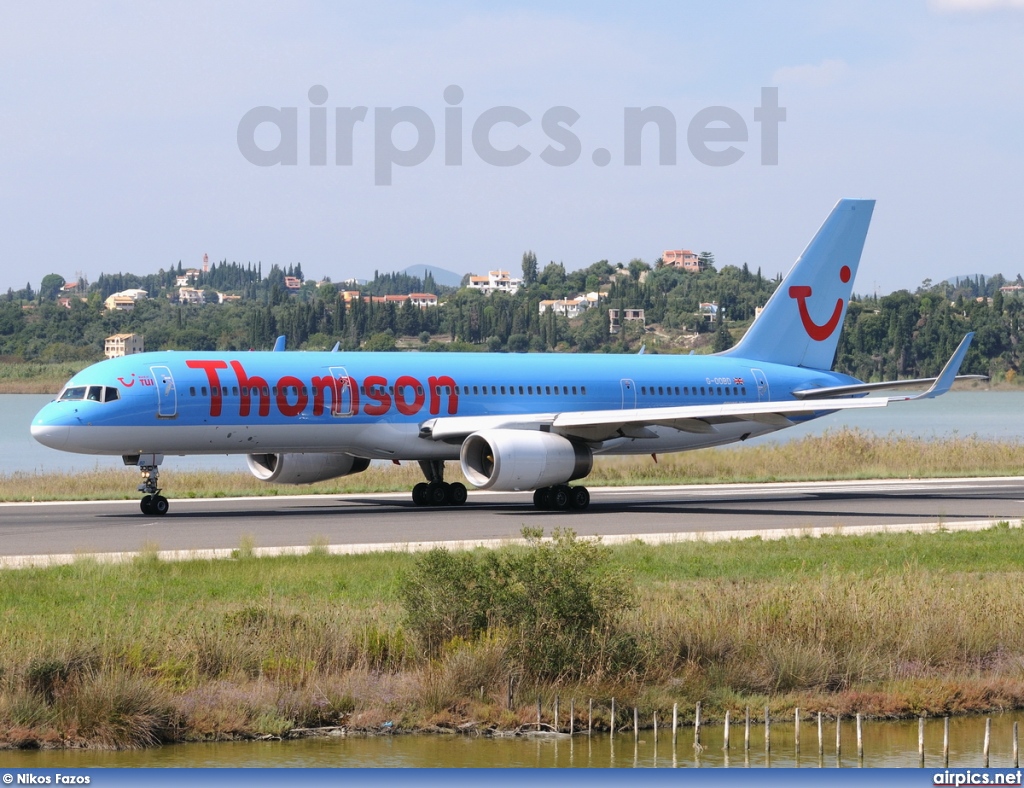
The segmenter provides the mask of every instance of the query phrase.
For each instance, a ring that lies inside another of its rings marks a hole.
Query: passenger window
[[[196,391],[195,387],[190,387],[189,391],[190,395],[194,397],[196,395]]]
[[[207,390],[205,386],[204,386],[200,389],[202,397],[207,395]]]
[[[531,395],[533,394],[533,389],[532,385],[527,387],[528,394]]]
[[[264,386],[263,388],[262,386],[262,395],[265,397],[269,396],[269,394],[268,387]]]
[[[476,395],[478,394],[478,386],[473,386],[473,394]]]
[[[500,387],[501,393],[503,395],[506,393],[505,386],[502,386]]]
[[[587,387],[583,386],[581,388],[581,394],[585,396],[587,392],[586,393],[586,388]]]
[[[524,388],[523,386],[519,386],[519,394],[522,395],[524,394]]]
[[[659,395],[663,395],[664,393],[663,388],[664,387],[660,386],[658,388],[658,393]]]
[[[242,390],[242,396],[249,396],[249,388],[247,387],[242,387],[241,392]],[[193,389],[193,393],[194,395],[194,391]]]
[[[238,387],[236,386],[234,387],[232,387],[232,392],[233,396],[238,396]]]
[[[700,387],[700,392],[702,396],[705,395],[705,387],[701,386],[703,387]]]
[[[746,396],[746,390],[745,386],[741,388],[741,391],[744,396]]]
[[[642,386],[641,389],[641,393],[642,395],[646,395],[646,386]]]
[[[491,388],[491,394],[493,395],[497,395],[497,387],[492,385]]]
[[[572,388],[572,394],[575,396],[577,393],[577,388],[578,387],[574,386]]]

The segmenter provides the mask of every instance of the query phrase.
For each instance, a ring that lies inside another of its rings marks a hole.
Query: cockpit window
[[[74,401],[87,400],[97,402],[109,402],[119,400],[120,398],[119,390],[115,387],[101,386],[76,386],[66,388],[59,397],[59,401]]]
[[[70,387],[64,390],[60,397],[60,401],[77,400],[81,400],[85,398],[87,387],[82,386],[80,387]]]

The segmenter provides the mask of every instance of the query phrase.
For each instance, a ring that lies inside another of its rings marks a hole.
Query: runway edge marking
[[[986,530],[1008,520],[1004,518],[967,521],[900,524],[716,531],[650,534],[607,535],[582,538],[599,540],[602,544],[615,545],[636,542],[653,545],[693,542],[717,542],[749,539],[776,540],[793,537],[849,536],[894,533],[930,533]],[[0,556],[0,569],[46,568],[71,564],[77,561],[90,560],[107,564],[129,563],[143,555],[154,556],[161,561],[214,560],[231,559],[237,552],[237,548],[212,548],[208,549],[182,550],[123,552],[58,554],[27,556]],[[257,557],[297,556],[317,552],[324,552],[334,555],[351,555],[378,552],[423,552],[435,548],[452,550],[491,549],[514,544],[526,544],[522,538],[356,544],[319,546],[295,546],[252,548],[250,555]],[[1010,527],[1024,527],[1024,519],[1015,524]]]

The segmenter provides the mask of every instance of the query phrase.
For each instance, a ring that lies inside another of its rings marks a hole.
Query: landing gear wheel
[[[550,508],[558,510],[564,510],[568,508],[569,502],[570,488],[566,485],[559,485],[551,488],[550,501]]]
[[[428,485],[428,500],[430,505],[437,506],[445,506],[449,501],[449,484],[442,482],[433,482]]]
[[[152,507],[153,495],[145,495],[140,501],[140,506],[141,512],[145,515],[151,515],[154,513]]]
[[[150,504],[150,514],[161,516],[165,515],[169,509],[169,502],[163,495],[156,495],[152,497]]]
[[[459,482],[449,484],[448,496],[449,504],[459,506],[464,505],[468,497],[467,487]]]
[[[542,487],[534,491],[533,501],[536,508],[544,510],[551,507],[551,488],[547,487]]]
[[[424,506],[429,504],[428,491],[430,486],[425,482],[420,482],[413,487],[412,494],[413,503],[418,506]]]
[[[589,506],[590,500],[590,496],[589,492],[585,486],[570,487],[569,494],[569,504],[572,509],[579,510],[584,510]]]

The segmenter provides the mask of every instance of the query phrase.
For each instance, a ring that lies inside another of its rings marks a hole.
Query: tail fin
[[[837,204],[740,342],[725,354],[759,361],[826,370],[832,367],[839,336],[874,206],[874,200],[841,199]]]

